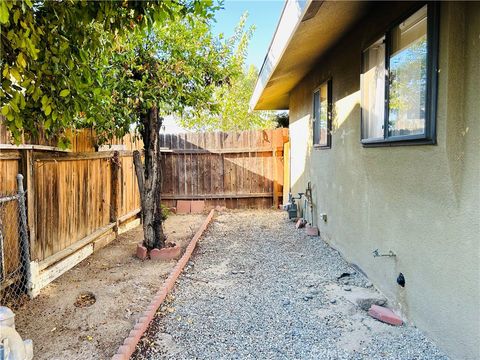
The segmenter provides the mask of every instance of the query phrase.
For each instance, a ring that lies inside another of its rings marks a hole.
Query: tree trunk
[[[157,107],[152,107],[146,114],[142,114],[141,120],[142,124],[141,134],[144,142],[144,164],[142,164],[140,153],[137,151],[134,152],[134,162],[141,200],[141,206],[143,222],[144,236],[143,244],[147,249],[160,248],[164,248],[166,238],[163,231],[161,208],[161,166],[159,134],[163,119],[158,116],[158,111]]]

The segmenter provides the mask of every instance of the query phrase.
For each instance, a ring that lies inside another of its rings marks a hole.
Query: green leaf
[[[16,115],[15,120],[14,122],[17,129],[22,129],[22,121],[20,117],[21,116],[17,116]]]
[[[2,0],[0,3],[1,3],[0,8],[0,22],[1,24],[5,24],[8,23],[9,19],[9,11],[7,7],[6,1]],[[3,31],[2,32],[3,34]]]
[[[70,94],[70,90],[66,89],[65,89],[61,91],[60,94],[61,97],[65,97],[69,95]]]
[[[18,81],[20,82],[21,80],[21,76],[17,69],[15,68],[11,68],[10,70],[10,74]]]
[[[24,54],[21,51],[17,57],[17,61],[18,65],[19,65],[23,68],[25,68],[27,64],[25,58]]]
[[[9,112],[9,108],[8,105],[4,105],[1,110],[2,115],[6,116]]]
[[[50,115],[50,114],[52,110],[51,106],[49,105],[47,105],[44,110],[44,112],[46,116]]]

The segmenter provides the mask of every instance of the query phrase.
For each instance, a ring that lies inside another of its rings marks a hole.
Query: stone
[[[367,282],[365,285],[366,288],[370,288],[374,286],[373,285],[371,282]]]
[[[234,274],[234,275],[238,273],[236,270],[232,270],[231,273]]]
[[[147,257],[147,248],[142,245],[144,244],[140,243],[138,245],[137,243],[136,253],[136,257],[142,260],[145,260]]]
[[[391,310],[387,308],[380,306],[376,305],[372,305],[368,312],[369,315],[374,318],[382,322],[390,324],[395,326],[399,326],[403,324],[403,320]]]
[[[306,223],[306,221],[302,218],[300,218],[296,223],[295,227],[297,228],[295,229],[299,229],[305,227]]]
[[[337,300],[335,299],[333,299],[331,300],[330,301],[331,304],[336,304],[337,302]]]
[[[179,214],[187,214],[191,212],[191,201],[185,200],[177,200],[176,209],[176,213]]]
[[[362,310],[367,311],[371,308],[372,305],[375,305],[382,306],[386,304],[386,299],[380,298],[359,298],[355,301],[357,306],[361,308]]]
[[[306,228],[306,234],[309,236],[318,236],[319,232],[318,228],[314,226],[307,225]]]
[[[348,301],[364,310],[364,311],[368,311],[372,305],[377,305],[382,306],[387,303],[387,299],[382,295],[373,289],[372,288],[368,288],[353,286],[348,294],[343,295]]]
[[[205,201],[201,200],[202,201],[191,201],[191,207],[190,212],[193,213],[203,213],[203,212],[205,208]]]
[[[351,287],[347,286],[343,288],[345,292],[346,291],[352,291]]]
[[[157,260],[166,261],[170,260],[177,259],[180,257],[181,253],[181,247],[177,245],[176,245],[172,247],[167,247],[160,249],[152,249],[150,252],[150,258],[153,260]]]
[[[287,306],[291,304],[289,303],[291,303],[289,299],[284,299],[282,303],[284,305],[282,306]]]

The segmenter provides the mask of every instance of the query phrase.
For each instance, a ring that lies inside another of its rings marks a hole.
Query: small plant
[[[163,204],[161,204],[161,215],[162,221],[164,221],[170,216],[171,212],[169,208]]]

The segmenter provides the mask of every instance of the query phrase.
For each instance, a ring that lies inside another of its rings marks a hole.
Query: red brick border
[[[212,209],[207,218],[198,230],[187,247],[184,254],[177,263],[160,289],[155,295],[145,311],[141,314],[134,327],[130,332],[128,336],[112,358],[112,360],[128,360],[135,350],[136,346],[154,317],[157,310],[165,299],[167,295],[172,289],[178,277],[189,260],[198,241],[210,222],[214,214],[214,210]]]

